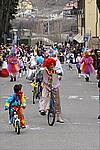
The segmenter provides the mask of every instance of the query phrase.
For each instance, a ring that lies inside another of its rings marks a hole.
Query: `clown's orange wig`
[[[56,60],[54,58],[50,57],[48,59],[47,57],[44,61],[43,66],[47,68],[48,69],[49,69],[51,64],[53,63],[54,67],[56,66]]]

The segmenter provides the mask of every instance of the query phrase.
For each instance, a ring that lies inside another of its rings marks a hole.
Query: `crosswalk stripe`
[[[73,96],[69,96],[68,99],[83,99],[83,97],[72,95]],[[90,96],[91,99],[99,99],[99,96]]]

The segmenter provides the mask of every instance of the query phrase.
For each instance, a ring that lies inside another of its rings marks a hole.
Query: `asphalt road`
[[[50,127],[47,122],[47,116],[41,116],[38,111],[38,104],[33,105],[32,102],[32,88],[29,81],[24,78],[26,77],[19,78],[17,82],[9,82],[9,77],[7,78],[1,78],[0,76],[0,150],[100,150],[99,140],[100,132],[99,127],[100,129],[100,123],[99,123],[97,118],[99,111],[99,96],[95,74],[94,73],[91,77],[90,82],[85,82],[84,78],[79,79],[75,68],[72,71],[68,70],[68,66],[64,65],[63,64],[64,74],[63,79],[62,79],[60,92],[61,98],[62,111],[62,115],[64,119],[64,124],[63,124],[56,122],[55,123],[53,127]],[[8,124],[8,112],[3,110],[4,104],[5,99],[11,94],[13,85],[17,83],[22,83],[24,91],[27,97],[27,106],[25,111],[24,112],[27,125],[27,128],[22,130],[20,135],[17,135],[14,131],[13,127]]]

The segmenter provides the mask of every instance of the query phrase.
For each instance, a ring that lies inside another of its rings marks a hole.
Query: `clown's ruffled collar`
[[[49,76],[53,76],[51,75],[56,74],[56,71],[52,69],[49,69],[46,67],[44,68]]]

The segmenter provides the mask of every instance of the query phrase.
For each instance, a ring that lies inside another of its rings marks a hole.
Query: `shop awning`
[[[84,35],[83,37],[80,33],[78,34],[74,37],[73,36],[73,40],[75,40],[79,43],[84,43]]]

